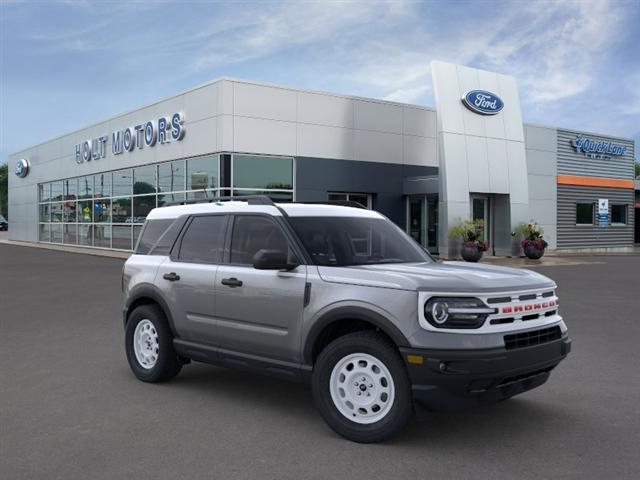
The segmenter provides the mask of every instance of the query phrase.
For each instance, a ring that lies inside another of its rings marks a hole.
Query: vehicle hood
[[[464,262],[447,261],[446,262],[366,265],[347,267],[317,267],[322,280],[329,282],[365,286],[411,290],[446,292],[462,292],[477,293],[524,290],[542,288],[554,288],[555,284],[551,279],[530,270],[481,264],[472,264]]]

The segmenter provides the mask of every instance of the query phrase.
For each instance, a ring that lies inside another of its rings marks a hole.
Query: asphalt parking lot
[[[4,479],[164,479],[197,478],[236,479],[453,478],[457,479],[640,478],[640,255],[591,258],[589,264],[537,268],[559,283],[560,304],[574,341],[573,352],[543,387],[497,405],[456,413],[434,415],[429,421],[411,424],[403,434],[385,444],[363,445],[351,443],[335,435],[315,412],[307,386],[200,364],[188,365],[174,381],[158,385],[142,384],[131,375],[123,353],[120,281],[122,260],[0,244],[0,477]]]

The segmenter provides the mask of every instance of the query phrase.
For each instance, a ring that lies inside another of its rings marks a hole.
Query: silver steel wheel
[[[137,361],[140,366],[146,369],[152,369],[155,365],[157,361],[159,353],[158,335],[154,325],[149,319],[143,319],[137,324],[133,337],[133,342],[134,350]]]
[[[345,357],[338,362],[333,369],[330,378],[330,392],[334,405],[343,416],[352,421],[359,424],[371,424],[383,419],[391,410],[395,396],[394,382],[389,370],[383,362],[371,355],[363,353],[354,353]]]

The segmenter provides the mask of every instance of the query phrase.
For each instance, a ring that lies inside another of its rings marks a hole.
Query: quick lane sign
[[[184,113],[176,112],[169,118],[163,116],[154,121],[150,121],[113,132],[110,137],[106,135],[87,140],[75,146],[75,159],[78,164],[105,158],[108,150],[107,143],[111,140],[111,151],[113,155],[119,155],[125,152],[129,152],[146,147],[152,147],[158,144],[164,144],[182,140],[185,134]]]
[[[577,153],[583,153],[585,157],[596,159],[609,159],[613,156],[623,156],[626,151],[626,147],[607,140],[595,140],[591,138],[578,135],[575,139],[571,140],[570,143]]]

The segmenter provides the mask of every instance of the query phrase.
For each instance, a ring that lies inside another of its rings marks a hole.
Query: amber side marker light
[[[422,365],[424,360],[423,361],[423,356],[419,355],[414,355],[408,354],[407,357],[407,361],[409,364]]]

